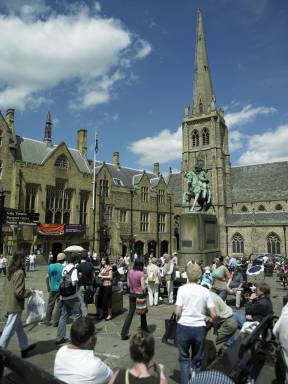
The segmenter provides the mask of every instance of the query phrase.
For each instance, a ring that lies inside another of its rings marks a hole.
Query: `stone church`
[[[286,226],[288,222],[288,184],[287,180],[288,162],[274,163],[231,168],[228,141],[228,133],[223,110],[217,107],[216,96],[213,91],[201,13],[198,11],[194,78],[193,101],[192,106],[186,106],[182,125],[183,135],[182,173],[169,173],[166,181],[161,174],[158,162],[153,165],[153,173],[121,165],[119,152],[114,152],[111,164],[87,159],[87,132],[84,128],[77,131],[76,148],[68,148],[65,142],[53,144],[52,119],[49,112],[43,127],[43,141],[20,137],[16,132],[17,122],[14,109],[8,109],[4,118],[0,112],[0,189],[5,190],[5,207],[28,212],[38,212],[40,224],[36,226],[4,224],[0,251],[9,254],[17,248],[48,255],[49,251],[55,255],[69,245],[78,244],[88,249],[113,256],[129,253],[161,255],[165,252],[172,252],[181,249],[179,233],[179,217],[183,211],[182,196],[186,189],[183,173],[192,168],[200,161],[208,172],[213,198],[214,210],[208,211],[217,216],[219,248],[223,255],[248,255],[253,252],[269,252],[286,255]]]

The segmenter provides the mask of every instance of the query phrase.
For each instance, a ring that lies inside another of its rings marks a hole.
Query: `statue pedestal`
[[[216,215],[207,213],[197,212],[188,212],[184,210],[184,212],[180,217],[180,247],[178,259],[178,263],[180,267],[185,267],[190,260],[206,266],[211,264],[215,255],[220,254],[218,235],[218,228]]]

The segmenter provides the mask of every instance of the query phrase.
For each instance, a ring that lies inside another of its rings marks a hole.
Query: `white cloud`
[[[279,127],[274,131],[267,131],[262,134],[251,135],[248,141],[247,140],[248,147],[247,151],[242,154],[239,159],[238,163],[241,165],[256,164],[261,163],[281,161],[288,161],[288,124],[279,126]]]
[[[180,126],[176,132],[172,132],[166,129],[161,131],[159,134],[153,137],[147,137],[143,139],[136,141],[129,146],[129,149],[135,154],[140,155],[139,162],[142,165],[150,165],[156,162],[165,163],[176,160],[181,159],[182,153],[182,127]]]
[[[243,147],[243,140],[246,136],[244,135],[240,132],[236,130],[234,130],[229,132],[229,148],[230,152],[232,152]]]
[[[272,107],[265,107],[261,106],[257,107],[253,107],[253,105],[249,104],[251,105],[244,106],[241,111],[237,112],[231,112],[226,114],[225,119],[227,126],[231,128],[233,126],[240,126],[244,125],[253,121],[260,115],[269,115],[274,113],[278,110]]]
[[[95,4],[95,6],[94,7],[96,12],[101,12],[102,8],[100,2],[96,1]]]
[[[72,13],[58,15],[51,13],[44,18],[36,17],[30,20],[18,14],[0,15],[0,22],[1,37],[0,42],[0,78],[5,79],[5,83],[0,86],[0,107],[14,107],[23,109],[31,104],[45,99],[45,93],[62,83],[73,80],[73,86],[71,94],[74,100],[70,100],[70,105],[77,109],[90,107],[110,100],[114,91],[114,85],[121,80],[129,76],[127,62],[131,65],[136,61],[144,58],[152,51],[149,43],[129,32],[118,20],[105,18],[98,14],[94,15],[85,6],[74,9]],[[35,3],[39,5],[32,8],[32,0],[26,7],[27,12],[35,14],[45,7],[45,2],[40,0]],[[95,2],[96,9],[101,10]],[[15,5],[21,3],[14,0]],[[122,62],[126,62],[126,66],[122,66]]]

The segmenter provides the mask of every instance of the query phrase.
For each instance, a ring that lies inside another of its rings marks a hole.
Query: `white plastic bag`
[[[27,303],[27,313],[26,324],[29,324],[38,321],[43,320],[43,317],[44,319],[46,313],[45,302],[43,298],[43,291],[35,290],[35,292],[30,296],[29,297]]]

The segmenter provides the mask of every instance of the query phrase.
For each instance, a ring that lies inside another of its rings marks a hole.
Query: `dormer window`
[[[69,163],[67,157],[64,155],[60,155],[56,160],[54,166],[61,169],[68,169],[69,165]]]
[[[123,186],[123,183],[121,179],[117,178],[113,178],[114,185],[115,184],[119,186]]]

